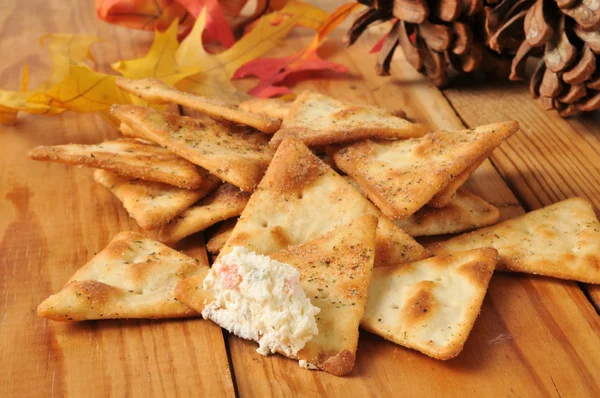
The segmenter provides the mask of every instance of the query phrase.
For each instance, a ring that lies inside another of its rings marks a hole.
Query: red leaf
[[[235,43],[234,35],[229,25],[218,1],[219,0],[176,0],[179,4],[187,10],[196,20],[205,6],[207,9],[207,17],[203,40],[204,43],[212,41],[218,41],[226,47],[229,48]]]
[[[175,19],[179,19],[183,33],[187,34],[194,22],[198,17],[203,8],[207,7],[207,19],[204,33],[203,42],[218,41],[229,49],[235,42],[234,36],[218,0],[155,0],[151,1],[145,0],[95,0],[97,17],[110,23],[137,29],[165,31]]]
[[[255,87],[249,91],[249,94],[263,98],[286,94],[291,92],[288,87],[277,85],[283,83],[288,76],[294,73],[305,71],[331,70],[337,72],[344,73],[349,70],[346,66],[322,59],[317,55],[315,51],[304,51],[287,57],[277,58],[264,58],[252,61],[247,63],[237,70],[232,79],[244,78],[252,76],[260,78],[260,83]]]
[[[348,72],[348,68],[343,65],[321,59],[317,54],[317,50],[322,40],[350,14],[361,5],[357,3],[349,3],[341,6],[331,14],[323,23],[308,47],[299,53],[279,58],[264,58],[251,61],[245,64],[238,69],[232,78],[236,79],[253,76],[260,79],[259,84],[248,92],[252,95],[264,98],[282,94],[290,93],[289,88],[281,85],[290,74],[305,71],[330,70],[343,73]]]

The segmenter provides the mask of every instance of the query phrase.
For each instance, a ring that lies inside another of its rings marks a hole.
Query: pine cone
[[[525,63],[530,56],[539,57],[540,61],[530,81],[531,94],[546,109],[556,109],[563,117],[600,108],[600,72],[595,68],[600,52],[600,0],[358,0],[370,7],[358,17],[347,34],[347,40],[351,45],[369,25],[378,21],[395,20],[380,52],[376,67],[379,74],[389,74],[391,60],[396,48],[401,47],[409,63],[439,86],[447,83],[450,70],[469,73],[478,69],[507,75],[512,80],[525,79]]]
[[[458,72],[473,72],[489,54],[482,41],[477,39],[480,35],[473,29],[477,24],[477,18],[483,8],[483,0],[382,0],[378,1],[368,0],[359,0],[370,7],[358,17],[348,32],[347,39],[351,45],[369,25],[375,22],[396,18],[395,23],[390,31],[380,52],[377,64],[377,72],[382,75],[389,74],[391,60],[396,47],[401,47],[408,61],[414,68],[428,76],[436,85],[441,86],[447,82],[451,66]]]
[[[483,10],[487,15],[485,24],[489,47],[500,53],[513,55],[510,80],[525,80],[525,64],[528,57],[532,56],[541,57],[530,82],[530,90],[532,97],[537,98],[544,110],[556,109],[564,117],[600,108],[600,72],[595,66],[600,59],[600,2],[596,0],[505,0],[497,5],[487,3]]]

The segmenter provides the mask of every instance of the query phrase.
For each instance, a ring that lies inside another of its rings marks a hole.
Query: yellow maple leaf
[[[74,65],[85,65],[85,59],[94,60],[89,47],[94,43],[102,41],[102,39],[94,36],[76,34],[58,34],[54,33],[45,35],[40,38],[40,44],[43,48],[46,41],[46,45],[51,57],[51,71],[50,78],[35,89],[35,91],[44,91],[64,79],[69,72],[70,67]]]
[[[81,113],[94,112],[106,110],[113,104],[117,103],[124,104],[131,103],[130,96],[119,89],[115,83],[116,76],[100,73],[93,70],[85,66],[72,66],[67,75],[62,81],[55,85],[45,92],[35,93],[28,98],[28,102],[41,105],[46,105],[56,108],[61,108]]]
[[[89,49],[92,44],[101,40],[96,37],[85,35],[57,34],[48,34],[39,39],[42,46],[47,40],[47,47],[51,56],[51,73],[48,79],[32,90],[28,91],[29,71],[25,63],[21,85],[21,91],[0,90],[0,124],[14,124],[17,119],[17,112],[22,111],[35,114],[53,115],[60,114],[68,109],[57,104],[53,104],[49,101],[33,101],[29,99],[43,93],[62,81],[70,72],[71,67],[75,65],[85,66],[85,59],[93,59]]]
[[[165,32],[155,31],[155,37],[150,49],[144,57],[136,59],[115,62],[111,64],[112,68],[124,76],[133,79],[151,77],[156,77],[171,85],[175,84],[177,81],[184,77],[180,75],[180,67],[175,58],[175,54],[179,46],[177,38],[178,28],[178,22],[176,19]]]

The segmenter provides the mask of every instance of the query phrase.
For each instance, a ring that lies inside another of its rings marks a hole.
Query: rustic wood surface
[[[600,317],[577,283],[517,274],[495,274],[480,315],[461,356],[443,363],[362,332],[355,370],[346,379],[300,369],[296,362],[278,356],[262,357],[255,352],[256,345],[221,333],[221,329],[203,320],[167,321],[104,321],[65,325],[37,318],[34,311],[39,302],[59,289],[72,274],[121,230],[138,229],[112,195],[92,181],[91,170],[31,161],[24,156],[29,147],[70,142],[94,143],[118,134],[98,116],[70,114],[52,118],[22,116],[17,126],[0,128],[0,396],[268,396],[406,396],[600,396]],[[500,120],[517,119],[523,128],[487,160],[467,183],[469,188],[500,208],[505,219],[527,211],[577,194],[592,200],[598,215],[600,204],[600,153],[598,117],[586,116],[565,121],[536,107],[522,85],[478,85],[463,80],[442,92],[418,75],[398,56],[391,77],[377,77],[374,72],[375,56],[367,53],[380,34],[368,34],[349,50],[340,45],[341,31],[322,47],[322,54],[351,68],[349,76],[316,75],[295,85],[295,91],[308,87],[339,97],[406,111],[410,118],[439,128],[456,129]],[[148,49],[152,34],[117,28],[96,20],[92,2],[5,1],[0,4],[0,54],[8,54],[0,62],[0,87],[16,89],[22,62],[29,62],[34,85],[50,61],[37,43],[38,37],[48,32],[89,33],[108,39],[93,50],[98,63],[105,68],[110,61],[138,56]],[[202,237],[194,235],[180,246],[186,253],[205,259]],[[288,48],[277,50],[274,54],[289,54],[311,39],[301,31],[292,35]],[[585,287],[591,298],[600,301],[600,291]]]

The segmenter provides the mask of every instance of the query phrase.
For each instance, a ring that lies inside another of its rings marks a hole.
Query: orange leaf
[[[264,98],[289,93],[289,88],[279,85],[290,75],[299,72],[306,71],[329,70],[341,73],[347,72],[348,68],[343,65],[321,59],[317,54],[317,50],[322,40],[353,12],[363,5],[356,3],[349,3],[341,6],[335,11],[323,22],[314,38],[306,49],[296,54],[279,58],[264,58],[248,62],[239,68],[232,77],[236,79],[252,76],[257,77],[261,80],[258,85],[248,92],[253,95]]]
[[[143,0],[95,0],[97,17],[110,23],[135,29],[154,30],[163,30],[169,27],[175,19],[181,20],[181,25],[189,28],[193,24],[194,20],[190,18],[185,8],[175,0],[155,0],[151,1]]]

